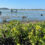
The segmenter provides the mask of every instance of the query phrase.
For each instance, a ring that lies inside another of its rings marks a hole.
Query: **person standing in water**
[[[15,9],[15,13],[17,13],[17,9]]]
[[[0,16],[2,14],[1,10],[0,12]]]
[[[40,15],[43,16],[43,14]]]

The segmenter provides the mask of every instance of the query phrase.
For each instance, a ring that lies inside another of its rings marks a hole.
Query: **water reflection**
[[[28,21],[33,20],[45,20],[45,11],[37,11],[33,10],[35,11],[29,10],[24,11],[26,10],[12,10],[14,11],[10,10],[0,10],[2,12],[0,18],[0,20],[9,20],[7,21],[11,20],[15,20],[14,19],[22,21],[22,20],[26,21],[24,20],[30,20]],[[42,14],[43,14],[43,15],[42,16]]]

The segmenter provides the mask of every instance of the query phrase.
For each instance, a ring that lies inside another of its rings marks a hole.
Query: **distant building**
[[[14,13],[12,12],[17,13],[17,9],[13,10],[15,9],[11,9],[11,13]]]
[[[13,9],[11,9],[11,14],[13,11]]]

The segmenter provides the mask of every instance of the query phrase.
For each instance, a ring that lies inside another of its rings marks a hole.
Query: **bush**
[[[6,45],[45,45],[45,23],[44,21],[41,25],[41,23],[31,24],[32,23],[27,24],[23,24],[18,21],[11,21],[7,24],[3,24],[1,27],[3,28],[0,28],[0,44],[3,45],[3,44]]]

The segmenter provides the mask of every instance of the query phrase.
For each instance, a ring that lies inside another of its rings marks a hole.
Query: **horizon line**
[[[0,7],[0,8],[4,8],[13,9],[45,9],[45,8],[14,8],[10,7],[12,8],[8,7]]]

